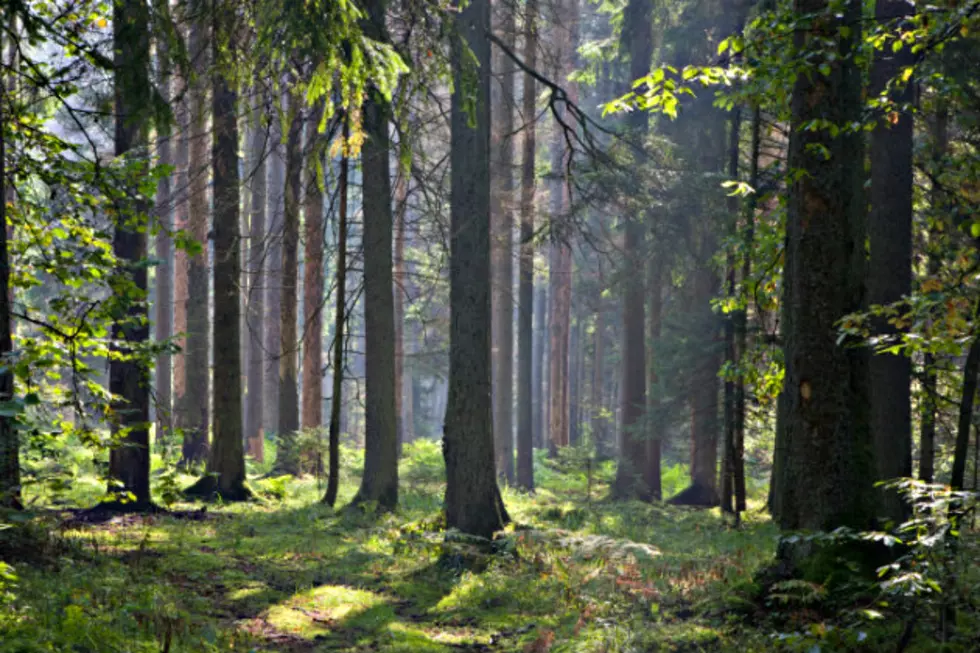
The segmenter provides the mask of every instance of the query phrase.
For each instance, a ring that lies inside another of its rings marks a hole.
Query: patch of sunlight
[[[383,605],[388,600],[377,594],[340,585],[323,585],[295,595],[280,603],[269,608],[266,617],[267,621],[278,630],[306,638],[311,638],[326,634],[335,629],[344,621],[352,621],[368,614],[371,608]]]
[[[473,639],[455,638],[451,639],[442,637],[443,633],[439,633],[434,636],[422,630],[401,622],[394,622],[389,627],[390,642],[381,649],[389,653],[444,653],[454,650],[454,643],[458,645],[476,643]]]
[[[228,600],[238,602],[247,600],[250,598],[260,594],[268,589],[268,586],[264,583],[254,583],[252,585],[233,590],[226,594]]]

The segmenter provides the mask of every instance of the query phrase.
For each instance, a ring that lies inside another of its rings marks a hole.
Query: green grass
[[[554,468],[542,458],[537,459],[539,490],[533,495],[504,488],[504,499],[514,520],[479,572],[445,563],[445,534],[436,530],[442,493],[441,455],[437,443],[413,444],[403,461],[401,506],[398,513],[376,517],[355,511],[332,511],[318,503],[323,489],[315,479],[251,480],[262,501],[248,504],[210,506],[202,519],[178,519],[171,516],[121,517],[104,524],[73,524],[42,513],[27,527],[33,534],[31,553],[11,556],[17,579],[7,606],[0,598],[0,651],[533,651],[725,651],[768,650],[769,634],[732,616],[758,607],[748,601],[754,573],[773,558],[777,531],[757,510],[748,514],[742,530],[729,529],[717,512],[602,501],[613,467],[601,466],[592,476]],[[360,470],[357,455],[345,450],[340,506],[353,495]],[[95,501],[99,484],[86,480],[73,499]]]

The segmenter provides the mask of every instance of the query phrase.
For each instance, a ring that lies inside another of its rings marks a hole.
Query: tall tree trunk
[[[660,406],[659,379],[657,372],[657,357],[660,353],[660,340],[662,328],[664,259],[661,252],[651,257],[649,264],[649,282],[647,290],[650,301],[649,330],[649,340],[652,351],[650,356],[647,401],[648,411],[649,437],[646,443],[646,458],[644,470],[644,480],[652,499],[662,499],[661,467],[663,422],[659,415]]]
[[[392,240],[393,230],[388,127],[390,109],[379,90],[371,87],[364,105],[364,127],[366,138],[362,152],[362,167],[365,192],[363,203],[364,286],[366,391],[365,404],[365,463],[362,481],[354,502],[376,502],[381,509],[395,509],[398,499],[398,441],[396,429],[394,370],[395,366]],[[382,42],[388,41],[385,23],[387,0],[368,0],[367,5],[368,19],[364,29],[368,35]]]
[[[919,479],[930,483],[934,481],[936,428],[938,408],[937,395],[938,387],[937,361],[934,355],[926,354],[923,363],[922,397],[920,421],[920,448]],[[937,108],[933,125],[932,141],[934,164],[938,171],[946,154],[948,147],[948,109],[944,103]],[[939,258],[934,250],[935,246],[931,241],[938,233],[931,230],[928,257],[928,277],[935,277],[939,271]],[[931,192],[931,202],[934,209],[941,209],[944,203],[943,192],[938,183],[934,183]]]
[[[536,122],[528,118],[536,112],[535,78],[530,74],[525,74],[523,80],[522,115],[526,117],[522,156],[521,183],[518,335],[518,369],[517,390],[518,412],[517,451],[517,485],[526,490],[534,490],[534,476],[533,461],[535,406],[534,373],[534,260],[535,180]],[[537,22],[538,0],[528,0],[525,11],[524,36],[524,60],[529,69],[534,70],[537,63]]]
[[[212,110],[214,137],[212,147],[214,218],[213,222],[214,266],[213,285],[214,307],[213,335],[214,349],[214,377],[213,381],[214,435],[205,476],[186,492],[229,501],[243,500],[251,496],[245,485],[246,476],[242,424],[241,326],[240,268],[241,255],[237,96],[232,83],[221,71],[227,69],[235,55],[234,21],[235,13],[229,5],[214,5],[212,14],[213,30],[211,42],[215,70],[212,74]]]
[[[609,460],[613,455],[613,448],[609,440],[608,422],[605,412],[605,404],[603,400],[603,391],[605,387],[605,353],[606,312],[602,296],[604,288],[604,278],[603,263],[601,259],[596,262],[598,269],[599,288],[596,296],[595,321],[590,406],[591,419],[590,428],[595,447],[596,455],[599,460]]]
[[[964,490],[966,461],[968,454],[969,440],[978,385],[978,374],[980,374],[980,335],[974,335],[963,369],[963,379],[962,394],[958,414],[957,434],[955,443],[950,485],[955,490]],[[980,302],[974,312],[974,333],[980,323]]]
[[[868,222],[870,253],[867,271],[868,301],[872,304],[891,304],[910,294],[912,287],[912,255],[913,119],[910,107],[900,107],[889,119],[881,115],[871,136],[870,211]],[[876,354],[870,359],[871,397],[871,424],[878,480],[888,480],[912,475],[911,398],[911,359],[903,354]],[[871,74],[872,92],[883,93],[889,82],[899,76],[904,68],[916,63],[911,48],[904,47],[895,54],[888,49],[875,53]],[[903,0],[876,0],[876,21],[885,24],[912,14],[914,8]],[[895,490],[880,491],[879,514],[900,523],[904,520],[908,508]],[[906,84],[898,92],[888,95],[900,105],[913,103],[913,84]],[[886,336],[896,336],[899,331],[882,319],[875,325],[877,333]]]
[[[575,314],[570,321],[572,322],[569,339],[568,372],[569,379],[568,388],[568,399],[566,403],[568,431],[568,446],[577,446],[581,443],[580,438],[579,410],[580,403],[582,359],[581,317]],[[577,313],[575,309],[572,313]]]
[[[736,452],[736,382],[731,370],[725,375],[724,388],[724,451],[722,473],[721,506],[723,511],[739,515],[735,500]],[[730,122],[728,174],[730,181],[738,181],[739,170],[741,115],[741,107],[736,106],[732,113]],[[727,315],[724,326],[725,338],[725,357],[729,366],[737,366],[736,339],[736,328],[737,314],[733,311]],[[726,293],[729,301],[736,301],[736,257],[733,248],[729,246],[726,253]],[[737,236],[738,226],[738,212],[739,204],[736,196],[729,196],[728,207],[732,222],[732,234]]]
[[[513,295],[513,210],[515,183],[514,178],[514,110],[516,71],[514,62],[499,49],[494,70],[499,82],[492,87],[500,91],[491,94],[494,107],[491,112],[492,192],[491,198],[492,242],[492,303],[493,307],[491,344],[493,353],[493,421],[497,471],[509,483],[514,483],[514,427],[513,420],[514,380],[513,357],[514,352]],[[513,52],[516,39],[516,25],[515,12],[510,6],[501,6],[502,20],[500,27],[501,38]]]
[[[488,328],[491,316],[490,277],[490,41],[490,8],[488,0],[472,0],[459,10],[451,45],[451,58],[454,80],[451,108],[450,343],[449,394],[444,424],[443,452],[446,465],[447,488],[444,502],[447,527],[488,538],[510,521],[497,485],[494,456],[491,399],[490,333]],[[474,73],[465,62],[468,48],[478,67]]]
[[[837,342],[837,320],[863,307],[865,205],[862,191],[864,154],[860,134],[843,132],[834,137],[826,130],[804,131],[801,126],[813,120],[828,120],[836,126],[859,120],[861,105],[861,77],[851,53],[859,39],[860,4],[852,0],[837,17],[795,34],[798,48],[811,47],[828,32],[838,34],[839,25],[848,25],[852,34],[839,37],[839,50],[831,54],[822,48],[811,55],[813,65],[828,65],[829,75],[799,75],[792,92],[789,167],[807,174],[795,176],[789,188],[784,284],[786,369],[783,388],[784,414],[777,436],[777,448],[784,448],[783,468],[776,483],[776,520],[782,529],[831,530],[840,526],[866,528],[871,524],[874,506],[872,445],[868,409],[868,352]],[[817,14],[827,9],[827,0],[795,0],[794,9],[801,15]],[[782,554],[791,558],[797,553],[789,546]]]
[[[290,94],[288,113],[290,124],[287,137],[283,224],[282,229],[282,267],[281,282],[278,422],[277,426],[278,444],[277,456],[274,468],[277,473],[295,475],[299,473],[299,453],[296,443],[296,436],[299,429],[298,364],[298,351],[299,342],[297,333],[298,305],[298,251],[300,212],[300,191],[303,162],[302,144],[304,119],[301,99]]]
[[[323,502],[331,507],[335,506],[339,484],[339,447],[341,426],[344,367],[344,349],[346,312],[347,240],[348,183],[349,161],[346,153],[349,134],[348,120],[345,116],[343,132],[344,153],[341,160],[338,184],[339,189],[338,227],[333,351],[332,362],[333,372],[330,420],[328,429],[328,482]]]
[[[155,255],[159,262],[155,270],[155,339],[160,343],[167,343],[173,336],[173,269],[174,263],[171,238],[171,231],[174,227],[172,217],[172,174],[162,175],[157,185],[156,204],[157,232],[155,238]],[[155,373],[156,438],[159,443],[172,429],[172,365],[170,352],[161,351],[156,360]],[[158,86],[162,102],[171,102],[170,52],[166,37],[157,40],[157,52]],[[157,142],[158,165],[169,166],[173,165],[172,130],[166,125],[157,128]]]
[[[172,357],[172,408],[170,423],[172,427],[183,426],[184,421],[182,416],[186,408],[186,342],[189,259],[185,248],[178,248],[174,253],[173,290],[173,320],[172,327],[178,352]],[[175,165],[176,181],[176,193],[173,222],[175,231],[186,231],[189,227],[190,203],[190,180],[189,161],[190,139],[189,106],[186,94],[178,100],[176,108],[176,131],[177,135]],[[180,76],[175,88],[186,89],[187,81]]]
[[[400,455],[403,444],[411,441],[411,424],[406,422],[405,377],[405,319],[404,302],[407,280],[404,257],[405,250],[407,198],[409,171],[401,170],[396,176],[395,193],[395,213],[394,280],[393,300],[395,335],[395,406],[397,429],[396,427]]]
[[[149,474],[150,469],[149,408],[150,369],[146,362],[137,358],[134,350],[146,344],[149,337],[148,312],[146,303],[147,269],[143,264],[147,255],[147,239],[145,230],[121,218],[113,234],[113,252],[119,261],[129,297],[124,313],[115,320],[112,327],[115,355],[109,361],[109,389],[113,396],[111,426],[116,445],[110,452],[109,475],[119,486],[110,485],[110,491],[121,491],[133,494],[132,503],[113,504],[131,510],[145,510],[151,506]],[[145,112],[150,102],[149,64],[150,58],[148,6],[137,0],[124,0],[114,5],[113,18],[115,153],[117,157],[141,156],[140,151],[147,143]],[[133,208],[137,214],[144,214],[148,208],[144,202],[138,200]],[[9,313],[4,320],[4,329],[9,329]],[[0,334],[0,350],[7,345]],[[17,458],[4,460],[7,466]],[[8,395],[12,395],[12,388],[6,388]]]
[[[547,426],[546,393],[546,378],[545,371],[546,367],[547,327],[546,323],[547,319],[547,285],[539,285],[534,301],[533,341],[532,399],[533,441],[535,448],[544,448],[545,444]]]
[[[190,132],[189,232],[200,248],[196,254],[189,257],[188,274],[188,291],[186,308],[185,389],[184,404],[179,415],[184,433],[181,462],[186,465],[206,461],[210,422],[209,409],[210,336],[208,250],[209,212],[208,189],[209,166],[208,157],[209,144],[207,90],[203,81],[206,77],[209,32],[204,15],[205,2],[197,0],[191,25],[189,49],[198,77],[192,81],[189,92]]]
[[[253,126],[249,145],[254,168],[251,177],[249,236],[247,260],[247,274],[249,278],[246,320],[249,348],[247,378],[248,389],[245,426],[245,433],[248,454],[259,462],[264,462],[264,427],[263,420],[265,401],[263,382],[263,367],[266,357],[264,346],[265,306],[265,292],[267,284],[265,280],[267,183],[266,149],[267,137],[261,119],[266,105],[261,94],[256,93],[252,109]]]
[[[323,109],[322,105],[312,111],[307,128],[307,152],[304,215],[305,224],[304,269],[304,320],[302,376],[302,426],[308,429],[322,426],[322,365],[323,315],[322,310],[324,286],[323,267],[324,236],[323,231],[323,213],[324,203],[321,172],[323,157],[320,145],[322,139],[317,132],[322,117]]]
[[[268,211],[267,216],[268,234],[266,238],[265,273],[265,338],[266,362],[264,388],[264,422],[266,431],[278,434],[279,420],[279,402],[280,390],[279,361],[281,354],[281,313],[282,291],[283,222],[285,203],[285,163],[282,124],[277,114],[272,112],[272,150],[269,155],[268,200]]]
[[[626,214],[625,218],[625,233],[623,255],[627,271],[623,301],[623,342],[622,421],[620,435],[620,454],[613,494],[621,498],[649,499],[652,495],[643,478],[643,472],[647,467],[645,440],[637,425],[642,419],[646,408],[645,347],[644,325],[645,319],[643,275],[638,272],[643,269],[642,245],[644,228],[639,215]],[[652,58],[652,0],[629,0],[626,11],[623,34],[624,43],[630,50],[630,80],[639,79],[648,73]],[[648,126],[648,116],[646,111],[634,111],[628,117],[629,138],[642,142]]]
[[[698,355],[690,396],[692,417],[691,432],[692,449],[690,474],[692,485],[697,487],[713,501],[718,501],[719,390],[719,373],[723,353],[716,342],[721,331],[719,320],[710,307],[711,299],[717,295],[719,290],[719,279],[710,265],[710,255],[716,250],[714,239],[709,236],[703,246],[701,261],[694,275],[694,306],[699,315],[699,342],[705,343],[706,351]]]
[[[8,231],[7,210],[9,191],[7,184],[6,145],[4,134],[0,129],[0,360],[7,360],[13,350],[12,335],[13,327],[12,314],[12,296],[10,282],[10,258],[8,244]],[[20,457],[19,436],[12,417],[0,414],[0,508],[19,509],[23,507],[20,477]],[[0,369],[0,401],[13,401],[15,394],[14,377],[9,365],[3,365]],[[8,80],[4,74],[0,79],[0,124],[7,124],[8,114],[11,114]],[[12,70],[15,60],[12,46],[7,63]],[[3,47],[3,39],[0,39],[0,55],[6,57]]]

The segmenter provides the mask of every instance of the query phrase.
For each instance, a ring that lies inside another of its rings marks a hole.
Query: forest
[[[980,405],[980,0],[0,0],[0,652],[176,653],[305,651],[464,652],[980,652]]]

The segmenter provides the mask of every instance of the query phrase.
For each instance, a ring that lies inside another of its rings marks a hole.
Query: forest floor
[[[503,494],[514,523],[497,541],[496,552],[466,566],[454,564],[438,526],[442,471],[439,447],[429,442],[412,448],[401,467],[402,492],[399,512],[378,517],[359,511],[331,510],[317,502],[323,491],[315,479],[269,479],[252,481],[264,500],[235,506],[175,504],[176,515],[119,516],[92,524],[68,512],[34,517],[40,544],[16,561],[5,617],[0,583],[0,651],[380,651],[427,652],[476,651],[727,651],[770,650],[776,641],[757,618],[762,608],[752,601],[754,573],[772,560],[778,532],[760,512],[749,512],[737,531],[713,511],[602,501],[608,469],[589,480],[584,474],[564,472],[538,460],[539,489],[532,495],[507,489]],[[346,459],[340,504],[356,491],[357,463]],[[85,495],[85,484],[79,483],[75,494]],[[98,492],[93,478],[88,490]]]

